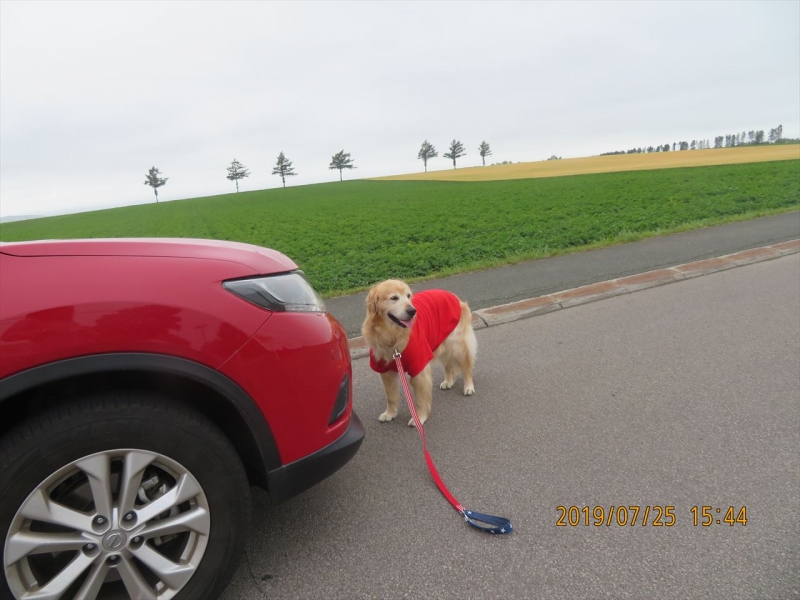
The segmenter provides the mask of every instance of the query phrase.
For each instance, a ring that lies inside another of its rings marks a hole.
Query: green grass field
[[[800,160],[487,182],[360,181],[303,186],[130,207],[10,223],[0,225],[0,239],[6,241],[63,238],[116,237],[189,237],[234,240],[275,248],[294,259],[324,296],[356,290],[388,277],[414,279],[450,274],[636,239],[727,221],[797,209],[800,205]]]

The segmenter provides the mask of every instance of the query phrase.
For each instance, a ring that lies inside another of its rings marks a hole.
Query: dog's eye
[[[391,300],[396,301],[400,298],[398,297],[400,296],[394,295],[390,297]]]
[[[409,294],[411,293],[407,294],[407,298],[409,299],[411,298],[411,294]]]

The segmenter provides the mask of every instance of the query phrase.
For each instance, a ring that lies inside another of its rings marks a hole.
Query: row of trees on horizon
[[[733,147],[747,145],[785,143],[795,141],[783,139],[783,126],[779,125],[769,131],[769,135],[765,136],[764,130],[755,130],[715,137],[713,148]],[[712,147],[709,140],[694,140],[690,142],[684,141],[661,145],[633,148],[626,151],[603,152],[600,156],[609,155],[708,149]],[[291,162],[281,151],[271,174],[280,176],[284,189],[286,186],[286,178],[297,175]],[[341,182],[343,169],[357,169],[350,154],[343,150],[333,155],[328,169],[339,171]],[[240,180],[249,176],[251,172],[235,158],[227,169],[227,179],[234,182],[238,193]],[[466,150],[461,141],[453,139],[447,151],[441,156],[452,161],[454,170],[457,168],[457,159],[467,155]],[[144,184],[152,187],[158,203],[158,189],[167,183],[168,179],[161,176],[160,170],[153,166],[148,173]],[[439,156],[437,149],[425,138],[416,157],[423,161],[424,171],[427,172],[428,161]],[[482,160],[482,166],[486,165],[486,156],[492,156],[491,146],[484,140],[478,147],[478,153]],[[557,160],[561,158],[553,154],[548,160]],[[510,160],[497,164],[511,164]]]
[[[290,160],[281,151],[271,174],[280,176],[284,189],[286,186],[286,177],[297,175]],[[356,169],[350,154],[343,150],[332,156],[329,168],[339,170],[341,182],[343,169]],[[244,165],[234,158],[227,170],[229,174],[225,177],[236,184],[236,191],[239,192],[239,181],[249,176],[250,172]],[[153,188],[157,204],[158,202],[158,189],[167,183],[169,178],[162,177],[159,169],[153,166],[146,176],[144,184]],[[451,142],[449,150],[442,156],[453,161],[453,167],[455,170],[457,159],[466,155],[465,148],[461,142],[455,139]],[[438,150],[425,139],[418,154],[418,159],[422,159],[426,173],[428,160],[438,156]],[[477,149],[485,167],[485,156],[491,156],[492,152],[488,143],[484,140]]]
[[[284,189],[286,186],[286,177],[298,175],[294,170],[293,164],[281,151],[271,175],[280,175]],[[239,180],[249,177],[250,172],[244,165],[234,158],[227,170],[229,174],[225,177],[236,184],[236,191],[239,192]],[[340,173],[340,182],[342,179],[342,170],[347,169],[354,169],[353,160],[350,154],[342,150],[333,156],[328,169],[338,169]],[[144,184],[153,188],[157,204],[158,202],[158,189],[167,183],[169,178],[162,177],[159,169],[153,166],[146,175]]]
[[[453,139],[447,152],[442,155],[445,158],[452,160],[454,169],[456,169],[456,162],[459,157],[466,156],[465,147],[459,140]],[[435,147],[426,140],[422,144],[417,158],[423,160],[424,169],[427,173],[427,164],[430,159],[438,156],[438,152]],[[484,139],[478,147],[478,152],[482,159],[482,165],[485,166],[485,157],[493,155],[489,145]]]
[[[769,137],[765,140],[765,130],[755,130],[715,137],[713,148],[733,147],[745,145],[769,144],[780,143],[784,140],[783,135],[783,126],[779,125],[769,131]],[[673,142],[670,149],[670,144],[635,148],[624,151],[603,152],[600,156],[609,155],[661,152],[676,151],[708,149],[712,147],[709,140],[692,140],[691,143],[685,141],[679,142]]]

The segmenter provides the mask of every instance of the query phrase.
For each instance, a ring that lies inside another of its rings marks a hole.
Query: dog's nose
[[[417,312],[417,310],[413,307],[409,307],[406,311],[409,317],[413,317]]]

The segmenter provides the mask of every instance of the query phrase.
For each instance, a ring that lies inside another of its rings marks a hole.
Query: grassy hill
[[[272,247],[289,255],[303,268],[319,291],[327,295],[362,288],[385,277],[420,278],[504,264],[716,223],[795,209],[800,206],[800,160],[484,182],[390,181],[361,180],[251,192],[97,211],[0,225],[0,241],[64,238],[164,236],[227,239]]]
[[[486,181],[614,172],[700,166],[706,166],[800,159],[800,144],[748,146],[704,150],[586,157],[468,168],[450,169],[377,178],[377,180],[469,181]],[[452,164],[447,159],[438,158],[431,164],[441,169]]]

